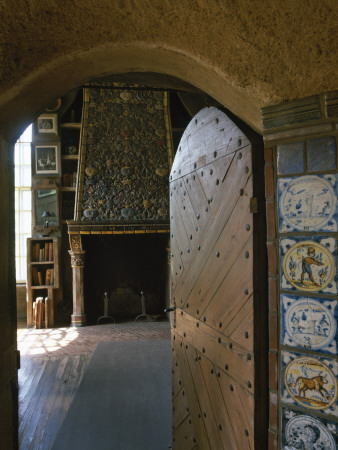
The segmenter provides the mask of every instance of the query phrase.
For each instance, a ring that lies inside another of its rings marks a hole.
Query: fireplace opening
[[[118,321],[132,320],[142,313],[141,291],[145,297],[146,313],[153,316],[155,320],[162,318],[164,309],[167,303],[169,278],[167,258],[168,236],[164,234],[153,234],[115,235],[83,235],[82,240],[85,252],[84,286],[84,308],[87,319],[87,324],[95,324],[104,311],[104,293],[108,292],[109,300],[109,315],[114,317]]]

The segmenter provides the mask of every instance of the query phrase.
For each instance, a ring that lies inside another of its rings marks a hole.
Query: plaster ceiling
[[[337,33],[338,3],[333,0],[268,0],[75,0],[42,2],[37,0],[0,1],[0,13],[2,28],[0,36],[0,130],[3,134],[19,122],[21,127],[55,98],[90,79],[113,74],[136,72],[151,72],[177,78],[207,93],[257,130],[261,130],[259,110],[264,106],[337,89]]]

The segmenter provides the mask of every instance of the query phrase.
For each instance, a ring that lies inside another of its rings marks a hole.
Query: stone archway
[[[0,262],[0,269],[2,277],[0,284],[2,294],[1,311],[3,318],[2,323],[6,323],[1,349],[3,356],[2,371],[5,375],[2,390],[2,398],[0,416],[3,421],[3,427],[0,431],[0,442],[7,448],[16,447],[17,414],[17,398],[16,327],[14,259],[14,222],[13,175],[12,144],[25,125],[31,121],[41,109],[57,95],[66,92],[69,88],[83,81],[76,69],[73,77],[66,79],[70,68],[65,69],[63,76],[56,83],[52,76],[53,68],[49,66],[49,74],[46,69],[38,73],[35,79],[30,79],[27,86],[18,90],[8,91],[0,100],[4,100],[8,108],[6,117],[2,123],[3,133],[7,138],[1,141],[0,150],[0,169],[3,175],[1,181],[3,195],[0,201],[3,213],[3,220],[1,226],[1,241],[4,249]],[[141,54],[145,54],[143,63],[153,71],[160,71],[161,61],[170,61],[171,66],[176,65],[177,69],[165,67],[162,72],[173,72],[178,79],[190,63],[190,68],[195,67],[197,75],[199,65],[197,61],[191,64],[191,59],[184,56],[177,57],[174,52],[171,53],[147,49],[140,53],[137,59],[132,57],[138,52],[134,49],[125,51],[121,50],[113,53],[121,65],[111,71],[115,74],[128,69],[133,66],[140,70],[145,67],[136,64]],[[199,87],[207,86],[211,76],[207,68],[201,65]],[[109,69],[103,63],[108,54],[104,51],[98,59],[101,63],[99,75]],[[61,65],[65,66],[69,59],[65,58]],[[18,115],[17,110],[19,104],[23,106]],[[155,53],[158,57],[155,65],[153,57]],[[4,116],[4,110],[0,107],[0,115]],[[217,83],[221,88],[221,78]],[[72,63],[76,65],[76,57]],[[234,99],[235,104],[239,103]],[[129,63],[134,60],[134,64]]]
[[[220,73],[207,61],[202,61],[195,56],[186,54],[178,49],[173,49],[144,44],[125,47],[117,47],[109,45],[94,48],[85,52],[64,55],[34,71],[27,79],[23,80],[13,88],[0,95],[0,115],[3,119],[0,126],[0,132],[10,140],[18,137],[25,125],[31,122],[36,115],[59,96],[82,84],[88,80],[109,74],[120,74],[138,72],[151,72],[170,76],[184,81],[212,97],[258,132],[260,128],[259,104],[246,93],[235,87],[229,82],[224,74]],[[17,107],[20,103],[20,115],[17,114]]]

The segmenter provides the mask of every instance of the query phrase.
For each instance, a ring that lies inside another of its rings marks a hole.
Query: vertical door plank
[[[203,312],[208,319],[208,323],[217,328],[222,324],[223,330],[228,337],[231,332],[226,332],[227,327],[231,321],[235,318],[241,309],[253,292],[252,261],[245,256],[247,251],[251,251],[252,247],[252,234],[245,245],[240,251],[238,257],[220,285],[206,308]]]
[[[239,393],[241,387],[237,385],[236,381],[232,379],[223,373],[221,373],[218,379],[225,403],[227,406],[235,435],[240,449],[254,449],[254,439],[253,430],[247,419],[248,415],[254,417],[253,401],[248,401],[244,404],[242,404],[242,398]],[[249,393],[246,398],[248,400]]]
[[[203,420],[197,393],[195,387],[191,374],[187,359],[184,350],[182,340],[178,335],[174,333],[173,336],[175,336],[174,344],[182,376],[189,405],[190,415],[194,428],[197,442],[200,448],[204,450],[213,450],[210,446],[205,427]],[[182,346],[180,345],[182,342]]]
[[[214,413],[222,442],[225,449],[232,449],[238,448],[238,443],[237,443],[229,416],[226,403],[224,401],[218,382],[218,378],[220,375],[219,369],[215,366],[211,362],[201,355],[199,355],[200,359],[199,362],[205,382],[205,383]]]
[[[188,415],[184,421],[178,428],[174,430],[173,437],[173,448],[176,450],[190,450],[196,447],[196,440],[194,431],[191,420]]]
[[[173,401],[173,411],[172,422],[173,430],[175,431],[186,418],[189,414],[189,409],[187,400],[187,396],[185,394],[184,386],[183,386]]]
[[[219,432],[211,402],[208,395],[198,358],[198,354],[194,348],[188,345],[186,351],[186,356],[189,364],[192,377],[198,397],[202,412],[202,416],[211,448],[220,450],[224,448]]]

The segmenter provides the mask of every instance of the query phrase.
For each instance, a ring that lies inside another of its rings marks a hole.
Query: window
[[[15,232],[15,251],[16,273],[16,282],[26,282],[26,256],[27,251],[26,246],[26,239],[31,236],[31,152],[32,126],[30,125],[19,138],[15,145]]]

